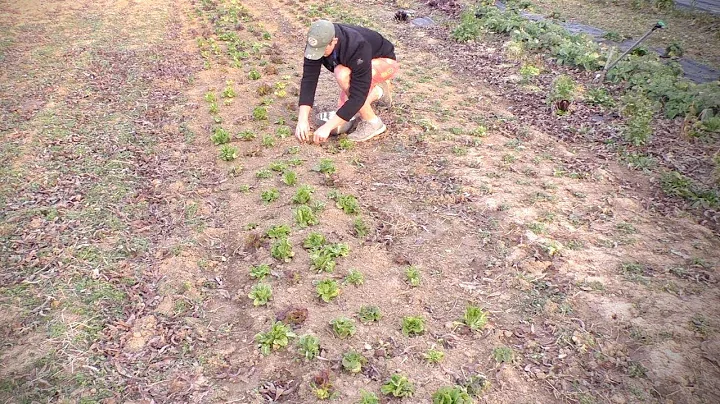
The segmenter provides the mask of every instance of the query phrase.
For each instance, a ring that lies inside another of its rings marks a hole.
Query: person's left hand
[[[326,125],[324,125],[320,127],[314,132],[314,136],[313,139],[314,143],[319,144],[323,143],[327,141],[329,137],[331,129]]]

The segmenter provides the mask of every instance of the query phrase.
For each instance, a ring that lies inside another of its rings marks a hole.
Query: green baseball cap
[[[325,20],[318,20],[313,23],[310,28],[308,34],[307,43],[305,51],[305,57],[312,60],[318,60],[324,56],[325,49],[335,36],[335,28],[332,22]]]

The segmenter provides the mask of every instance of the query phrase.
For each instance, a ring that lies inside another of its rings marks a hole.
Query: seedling
[[[280,195],[278,190],[273,188],[262,192],[261,197],[261,198],[265,203],[269,203],[273,202],[278,199]]]
[[[255,133],[249,130],[246,130],[239,133],[238,133],[237,137],[242,140],[247,141],[253,140],[257,137]]]
[[[501,346],[494,349],[492,353],[493,357],[497,363],[512,363],[514,358],[514,351],[509,347],[505,346]]]
[[[354,145],[354,143],[350,140],[346,138],[343,138],[338,141],[338,147],[342,150],[348,151],[353,149]]]
[[[281,126],[276,129],[276,134],[279,138],[284,139],[288,137],[292,134],[290,127],[286,126]]]
[[[287,225],[277,225],[271,227],[266,233],[269,238],[277,239],[286,238],[290,235],[291,231],[290,227]]]
[[[305,238],[303,246],[306,249],[311,250],[317,250],[321,248],[326,244],[326,240],[325,236],[320,233],[312,232]]]
[[[271,252],[272,257],[280,261],[289,262],[294,255],[291,244],[287,238],[283,238],[278,240],[272,245]]]
[[[206,93],[204,97],[207,102],[209,103],[213,103],[217,101],[217,98],[215,93],[211,91],[210,91]]]
[[[329,279],[325,279],[317,283],[316,290],[317,294],[324,302],[329,303],[333,299],[340,295],[340,290],[338,286],[337,281]]]
[[[252,115],[254,120],[259,121],[267,120],[268,118],[267,108],[262,106],[258,106],[253,109]]]
[[[344,317],[340,317],[331,321],[330,324],[334,333],[338,338],[345,339],[350,337],[355,334],[356,330],[355,326],[354,321],[348,318]]]
[[[283,173],[282,182],[289,186],[294,186],[297,182],[297,174],[293,171],[288,170]]]
[[[271,268],[266,264],[262,264],[257,266],[252,266],[250,270],[250,274],[251,278],[256,279],[262,281],[263,279],[271,274]]]
[[[381,311],[378,306],[362,306],[359,311],[358,316],[362,323],[367,324],[374,322],[379,322],[382,317]]]
[[[464,323],[472,330],[475,331],[482,330],[488,322],[487,317],[488,313],[484,311],[479,307],[471,305],[466,308],[463,319]]]
[[[345,279],[345,283],[347,283],[351,284],[355,286],[359,286],[363,284],[364,282],[364,275],[360,272],[356,270],[352,269],[351,269]]]
[[[213,133],[211,137],[211,141],[217,146],[218,145],[222,145],[230,142],[230,136],[228,132],[222,128],[221,127],[218,127],[214,128]]]
[[[227,85],[222,94],[223,99],[224,98],[233,98],[237,95],[232,85],[232,82],[227,82]]]
[[[324,174],[332,174],[336,172],[336,169],[333,161],[329,159],[321,159],[317,167],[314,168],[314,171],[318,171]]]
[[[299,153],[300,149],[300,147],[298,146],[291,146],[287,148],[287,153],[293,155]]]
[[[433,404],[472,404],[473,400],[467,392],[462,387],[458,386],[450,387],[446,386],[439,389],[432,395]]]
[[[424,322],[424,318],[420,316],[409,316],[403,318],[402,323],[402,332],[406,337],[422,335],[425,330]]]
[[[272,173],[270,170],[266,169],[262,169],[256,172],[256,178],[261,179],[266,179],[271,178],[273,174]]]
[[[313,211],[309,206],[305,205],[301,205],[294,211],[294,215],[296,223],[302,228],[318,224],[319,220]]]
[[[415,389],[414,385],[408,380],[408,378],[399,374],[393,374],[388,380],[381,388],[381,392],[386,395],[396,397],[412,397],[414,393]]]
[[[272,88],[269,84],[265,83],[264,83],[259,86],[258,87],[256,91],[258,95],[262,97],[268,95],[272,92]]]
[[[249,78],[252,80],[259,80],[261,77],[261,75],[257,70],[253,69],[249,72]]]
[[[326,400],[335,398],[337,396],[337,392],[335,392],[332,384],[330,381],[330,375],[328,370],[324,370],[318,375],[314,377],[312,382],[311,387],[317,398],[321,400]]]
[[[369,229],[367,225],[362,218],[358,218],[354,220],[353,225],[354,232],[355,236],[362,239],[366,237],[369,231]]]
[[[359,402],[359,404],[378,404],[380,403],[379,399],[375,393],[362,390],[361,391],[361,398]]]
[[[279,172],[283,172],[286,168],[286,167],[285,163],[279,162],[272,162],[271,164],[270,162],[269,168],[273,171]]]
[[[290,339],[296,337],[296,336],[289,327],[281,322],[275,322],[267,333],[258,333],[255,338],[263,355],[269,355],[273,351],[285,348],[288,344]]]
[[[421,282],[421,278],[419,270],[414,266],[411,266],[407,268],[405,272],[407,281],[411,287],[417,287],[419,286]]]
[[[341,209],[347,214],[353,215],[359,213],[360,209],[356,198],[352,195],[347,195],[337,194],[335,198],[336,202],[336,207]]]
[[[296,167],[302,165],[304,161],[299,158],[295,158],[287,160],[287,164],[290,166]],[[289,151],[292,147],[288,149]]]
[[[423,356],[427,362],[431,364],[435,364],[439,363],[444,359],[445,353],[442,351],[431,348],[426,352]]]
[[[462,383],[463,386],[470,395],[476,397],[480,397],[490,386],[490,382],[485,375],[480,373],[476,373],[467,378],[464,383]]]
[[[266,305],[272,297],[272,287],[268,284],[260,283],[253,286],[248,296],[251,300],[252,298],[254,306]]]
[[[238,151],[236,147],[229,145],[225,144],[227,145],[222,145],[220,149],[220,158],[224,161],[232,161],[236,159],[237,157],[237,153]]]
[[[217,103],[216,102],[212,102],[210,105],[209,110],[210,114],[216,115],[219,111],[219,108]]]
[[[262,145],[265,147],[274,147],[275,145],[275,139],[273,136],[269,135],[263,135],[262,140]]]
[[[313,194],[314,190],[311,186],[307,185],[301,185],[296,192],[292,200],[296,204],[306,204],[310,202],[312,194]]]
[[[304,335],[297,341],[298,350],[302,355],[305,359],[309,360],[313,359],[319,355],[320,351],[319,339],[312,335]]]
[[[351,351],[344,354],[342,358],[342,365],[345,370],[353,374],[359,373],[362,369],[362,366],[367,363],[367,359],[362,355],[354,351]]]
[[[336,264],[334,259],[338,257],[343,257],[349,255],[349,247],[345,244],[333,244],[331,245],[326,245],[320,249],[311,251],[310,257],[313,269],[319,272],[332,272]]]

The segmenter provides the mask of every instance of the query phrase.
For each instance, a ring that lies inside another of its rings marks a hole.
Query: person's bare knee
[[[350,86],[350,80],[351,70],[343,65],[339,65],[335,67],[334,72],[338,85],[344,90],[348,90]]]

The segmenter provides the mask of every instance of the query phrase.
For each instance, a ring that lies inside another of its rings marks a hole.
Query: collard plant
[[[290,339],[296,337],[296,336],[289,327],[281,322],[275,322],[269,331],[257,334],[255,338],[263,355],[268,355],[273,351],[285,348],[288,344]]]
[[[420,286],[421,281],[421,277],[420,272],[415,266],[410,266],[406,269],[405,273],[408,284],[413,287],[417,287]]]
[[[271,268],[266,264],[262,264],[260,265],[251,267],[250,272],[250,274],[251,278],[256,279],[262,281],[263,279],[271,274]]]
[[[349,253],[349,247],[345,244],[340,243],[336,244],[328,244],[310,251],[310,258],[312,265],[312,269],[321,272],[332,272],[336,265],[335,259],[339,257],[346,257]]]
[[[211,138],[212,143],[217,146],[225,144],[230,142],[230,135],[226,130],[221,127],[216,127],[213,131]]]
[[[368,324],[374,322],[378,322],[381,320],[382,316],[379,306],[362,306],[359,311],[358,317],[363,324]]]

